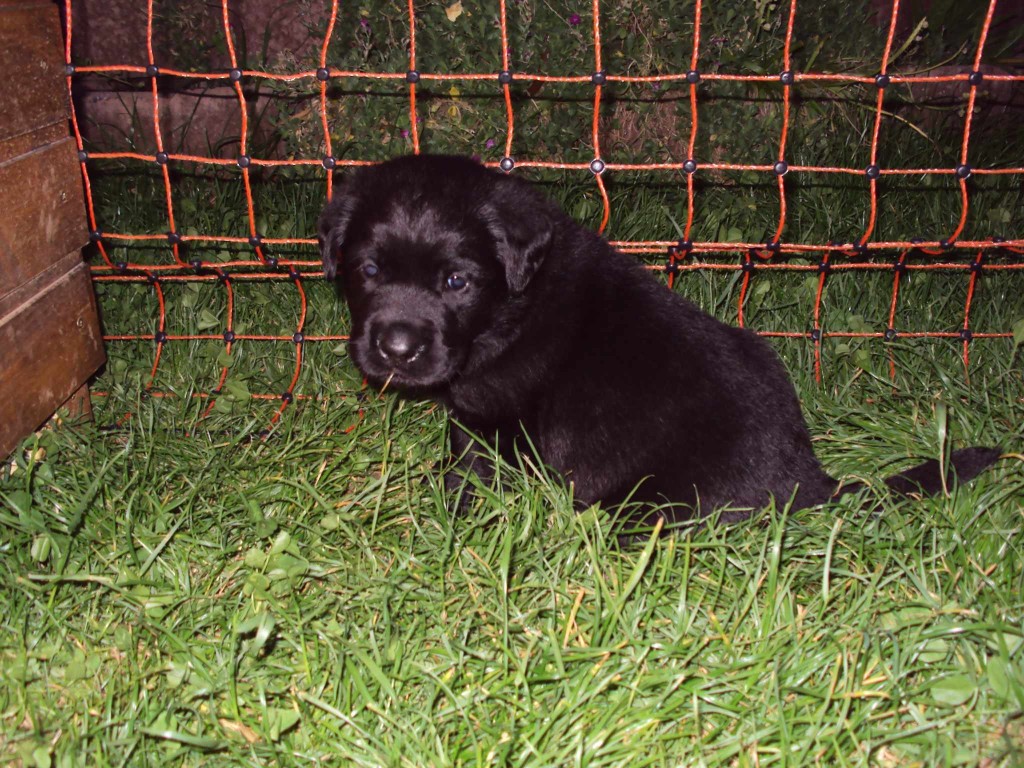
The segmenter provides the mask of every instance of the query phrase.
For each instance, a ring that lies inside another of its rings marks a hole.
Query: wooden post
[[[56,6],[48,0],[24,0],[16,3],[0,2],[0,120],[0,458],[8,455],[25,435],[31,432],[80,389],[105,360],[91,280],[79,250],[88,240],[80,170],[75,143],[68,135],[69,108],[59,16]]]

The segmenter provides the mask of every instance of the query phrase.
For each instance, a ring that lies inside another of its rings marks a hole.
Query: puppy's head
[[[491,355],[509,339],[508,308],[528,291],[552,243],[554,228],[550,205],[526,183],[495,173],[468,159],[438,156],[405,157],[354,172],[340,185],[319,219],[319,239],[326,278],[339,280],[353,317],[349,349],[359,369],[375,384],[389,381],[404,388],[427,389],[444,385],[481,354]]]

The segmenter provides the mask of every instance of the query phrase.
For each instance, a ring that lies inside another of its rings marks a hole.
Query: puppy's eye
[[[464,289],[468,284],[468,279],[462,275],[456,274],[451,274],[446,280],[446,285],[449,289],[458,291]]]
[[[362,267],[362,271],[364,275],[371,278],[377,276],[379,273],[379,267],[375,264],[371,263],[367,263]]]

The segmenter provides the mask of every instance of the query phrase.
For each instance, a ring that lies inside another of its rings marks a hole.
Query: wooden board
[[[57,5],[47,0],[0,0],[0,144],[0,459],[74,394],[87,408],[87,393],[82,387],[105,360],[90,275],[79,251],[88,238],[81,176],[75,142],[68,137],[69,106],[63,48]]]
[[[54,4],[45,0],[10,2],[0,2],[0,95],[3,112],[0,122],[0,162],[68,135],[67,122],[69,107],[62,40],[58,13]]]
[[[66,138],[4,162],[0,162],[0,290],[0,297],[35,276],[69,252],[82,246],[88,240],[81,178],[72,138]]]
[[[28,434],[48,418],[58,406],[70,398],[105,360],[89,271],[76,250],[0,302],[0,398],[0,456],[6,456],[24,435]]]

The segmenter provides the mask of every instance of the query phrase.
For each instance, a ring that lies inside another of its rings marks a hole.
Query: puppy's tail
[[[1002,452],[998,447],[972,447],[954,451],[950,456],[945,481],[943,481],[941,468],[939,462],[933,459],[888,478],[885,482],[889,488],[898,494],[905,496],[914,494],[933,495],[956,484],[968,482],[997,461]]]
[[[1002,452],[1000,448],[992,447],[973,447],[954,451],[950,456],[944,483],[939,461],[933,459],[892,476],[884,482],[894,493],[905,497],[913,495],[935,495],[947,488],[968,482],[997,461]],[[851,484],[844,484],[832,497],[856,492],[865,487],[864,483],[855,482]]]

